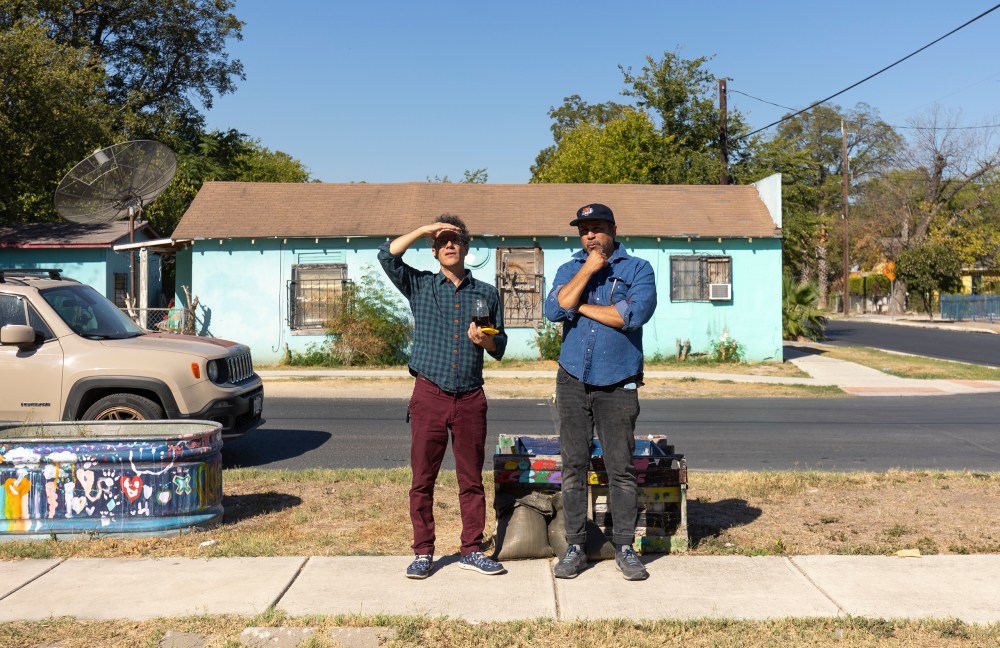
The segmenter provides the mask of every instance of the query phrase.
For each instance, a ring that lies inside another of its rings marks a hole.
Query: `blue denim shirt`
[[[584,383],[597,386],[613,385],[639,373],[643,367],[642,327],[652,316],[657,302],[654,275],[651,265],[645,260],[628,255],[621,244],[616,241],[609,265],[592,277],[584,294],[587,303],[604,306],[614,305],[624,321],[623,328],[613,328],[579,314],[576,308],[564,309],[558,304],[558,293],[578,272],[588,256],[584,249],[574,254],[571,260],[558,269],[552,288],[544,304],[544,314],[551,322],[563,322],[563,336],[559,364],[569,373]]]

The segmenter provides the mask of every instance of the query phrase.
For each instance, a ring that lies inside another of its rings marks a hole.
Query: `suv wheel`
[[[150,399],[132,393],[119,393],[106,396],[98,400],[84,413],[82,420],[158,420],[166,418],[162,407]]]

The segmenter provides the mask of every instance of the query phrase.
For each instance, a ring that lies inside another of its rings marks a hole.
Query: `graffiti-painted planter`
[[[222,520],[221,425],[210,421],[124,421],[111,423],[71,422],[28,424],[0,424],[0,539],[12,540],[88,535],[165,535],[214,525]]]

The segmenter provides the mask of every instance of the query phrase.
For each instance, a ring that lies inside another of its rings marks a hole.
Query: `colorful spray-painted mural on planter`
[[[144,421],[112,423],[61,423],[0,426],[0,484],[4,485],[0,499],[0,536],[16,539],[85,534],[160,534],[213,525],[222,519],[221,426],[211,422]]]

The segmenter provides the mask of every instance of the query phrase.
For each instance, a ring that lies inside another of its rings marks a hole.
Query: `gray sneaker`
[[[406,571],[406,577],[413,579],[423,579],[428,577],[431,571],[432,566],[433,556],[428,554],[417,554],[413,561],[408,567]]]
[[[553,567],[553,575],[557,578],[566,579],[575,578],[583,569],[587,563],[587,557],[581,546],[577,544],[569,544],[563,558]]]
[[[633,581],[644,580],[648,578],[649,574],[632,547],[628,545],[622,545],[619,551],[616,552],[615,564],[617,569],[621,572],[626,580]]]

